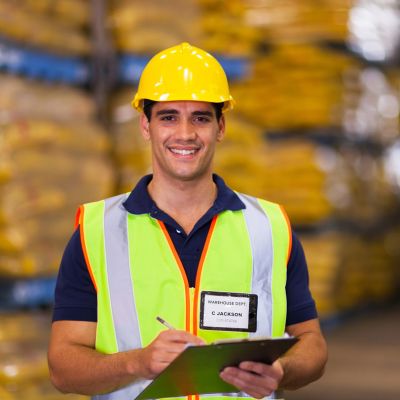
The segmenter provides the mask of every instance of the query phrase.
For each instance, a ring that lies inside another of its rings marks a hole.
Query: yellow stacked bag
[[[295,0],[243,0],[242,2],[246,8],[246,20],[250,26],[255,26],[262,32],[262,36],[267,44],[271,42],[275,43],[288,42],[299,43],[320,41],[325,40],[342,41],[346,41],[348,30],[348,17],[354,2],[353,0],[325,0],[321,1],[309,0],[305,0],[300,2]]]
[[[196,42],[198,37],[198,27],[197,23],[198,15],[198,9],[194,0],[174,0],[166,2],[162,0],[151,1],[145,4],[139,0],[111,0],[108,19],[108,24],[113,36],[115,46],[119,52],[142,54],[153,54],[161,50],[175,45],[183,41]]]
[[[257,50],[261,41],[262,32],[256,27],[250,26],[246,20],[246,6],[244,1],[238,0],[223,2],[216,0],[175,0],[168,2],[157,0],[145,5],[139,0],[113,0],[109,11],[108,26],[111,30],[116,48],[120,52],[139,54],[151,54],[185,41],[206,49],[212,53],[235,56],[248,56],[254,54]]]
[[[311,45],[276,45],[267,56],[258,57],[254,61],[251,74],[232,85],[232,94],[237,100],[237,111],[270,131],[284,131],[297,130],[321,127],[341,127],[343,99],[345,94],[343,82],[344,75],[347,70],[354,67],[358,64],[348,56],[338,53],[333,53],[321,48]]]
[[[198,0],[200,12],[199,17],[199,23],[201,31],[200,47],[204,48],[213,53],[232,56],[250,56],[257,53],[262,42],[263,34],[258,27],[252,26],[251,21],[247,19],[247,5],[245,0],[232,0],[227,2],[216,0]]]
[[[47,16],[51,16],[55,18],[59,21],[67,25],[81,27],[88,27],[90,23],[91,5],[87,0],[11,0],[11,3],[18,4],[19,8],[23,8],[30,12],[34,12],[44,14]]]
[[[44,86],[12,77],[13,86],[8,78],[0,77],[0,85],[3,80],[5,89],[0,95],[1,114],[4,120],[0,126],[0,150],[2,161],[0,165],[0,216],[0,275],[22,277],[54,274],[57,270],[64,246],[73,229],[74,214],[77,206],[83,202],[105,197],[111,194],[114,189],[113,169],[109,159],[110,143],[107,134],[94,119],[94,107],[90,98],[83,91],[61,87]]]
[[[336,171],[326,171],[320,164],[320,148],[311,142],[299,141],[285,141],[267,142],[263,136],[263,130],[257,125],[249,122],[232,112],[227,118],[227,131],[225,139],[216,151],[215,170],[224,177],[228,184],[237,190],[283,204],[294,223],[313,223],[330,218],[335,211],[337,205],[331,202],[327,193],[327,188],[329,181]]]
[[[378,304],[394,297],[398,289],[399,275],[397,263],[400,255],[393,245],[395,240],[399,239],[399,227],[384,234],[357,234],[348,230],[344,231],[338,229],[321,232],[317,235],[313,234],[299,234],[307,259],[310,278],[310,289],[317,304],[318,310],[322,318],[330,317],[344,311],[356,309],[364,305]]]
[[[90,10],[90,2],[83,0],[0,0],[0,34],[19,43],[26,44],[48,50],[55,53],[65,55],[89,55],[91,46],[88,30]]]
[[[151,156],[149,143],[145,141],[141,135],[139,127],[139,113],[133,109],[130,103],[135,92],[133,88],[127,88],[121,90],[113,95],[111,109],[112,121],[111,126],[113,145],[113,152],[118,172],[118,187],[117,191],[120,193],[131,191],[137,182],[142,176],[151,172]]]
[[[82,400],[87,399],[87,397],[75,395],[64,395],[58,392],[50,383],[47,362],[47,345],[49,337],[50,327],[50,319],[48,313],[27,313],[0,314],[0,400],[17,400],[21,399],[38,400],[60,400],[64,399],[77,400]]]
[[[337,291],[340,285],[339,279],[344,267],[343,261],[342,248],[344,243],[350,240],[351,244],[351,238],[348,234],[331,231],[317,234],[298,234],[299,238],[303,246],[307,261],[310,281],[310,289],[317,306],[318,312],[321,318],[326,318],[337,314],[339,310]]]

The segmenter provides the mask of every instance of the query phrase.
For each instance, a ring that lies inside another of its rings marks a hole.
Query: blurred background
[[[151,171],[149,152],[138,131],[138,114],[129,106],[141,71],[151,54],[185,40],[214,54],[225,67],[237,105],[227,116],[227,134],[217,153],[215,168],[233,188],[283,204],[304,247],[309,266],[310,284],[332,354],[324,378],[299,392],[287,393],[287,399],[399,399],[400,263],[400,8],[398,0],[229,0],[179,0],[142,2],[137,0],[0,0],[0,400],[84,400],[83,396],[59,394],[49,383],[46,356],[55,278],[63,249],[72,233],[75,212],[79,204],[131,190],[140,176]]]

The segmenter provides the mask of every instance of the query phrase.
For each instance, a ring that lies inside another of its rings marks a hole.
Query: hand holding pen
[[[188,345],[200,345],[204,344],[203,340],[192,334],[183,330],[176,329],[161,317],[156,317],[157,321],[169,329],[161,331],[155,339],[148,345],[141,350],[141,360],[140,364],[142,371],[141,376],[147,379],[153,379],[171,363]]]

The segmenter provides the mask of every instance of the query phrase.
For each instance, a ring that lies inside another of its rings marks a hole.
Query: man
[[[291,230],[282,209],[275,204],[234,192],[225,185],[222,179],[212,173],[212,161],[217,144],[223,139],[225,128],[224,112],[234,105],[223,68],[211,55],[185,42],[155,55],[143,71],[133,106],[141,112],[140,125],[144,139],[151,142],[153,174],[143,178],[131,193],[82,206],[77,217],[78,226],[65,251],[59,273],[49,353],[49,363],[52,381],[62,392],[75,392],[107,399],[132,399],[144,388],[145,380],[153,379],[189,344],[200,344],[222,338],[294,335],[300,340],[288,353],[271,365],[246,361],[235,367],[224,368],[220,377],[244,392],[243,396],[276,398],[276,389],[295,389],[321,377],[327,357],[326,345],[320,330],[314,303],[309,292],[307,269],[301,245]],[[223,310],[233,297],[242,305],[243,318],[211,320],[216,309]],[[157,315],[163,317],[177,329],[166,329],[156,319]]]

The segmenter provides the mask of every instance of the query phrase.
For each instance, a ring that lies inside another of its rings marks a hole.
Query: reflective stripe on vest
[[[281,210],[278,205],[238,193],[247,208],[239,211],[223,211],[213,222],[200,263],[196,279],[196,289],[190,289],[183,268],[164,225],[147,214],[136,215],[128,213],[122,205],[128,195],[121,195],[81,207],[80,224],[83,249],[87,263],[97,289],[98,305],[98,317],[96,339],[96,349],[104,353],[113,353],[146,346],[164,329],[154,318],[159,314],[177,328],[192,332],[209,342],[219,338],[231,338],[253,336],[279,336],[284,333],[286,316],[286,294],[285,290],[287,257],[290,244],[290,229]],[[226,292],[251,293],[258,295],[257,331],[253,333],[200,330],[198,326],[199,295],[202,290]],[[109,394],[94,396],[95,399],[121,400],[135,398],[149,382],[142,380]],[[242,393],[199,396],[203,398],[249,397]]]

